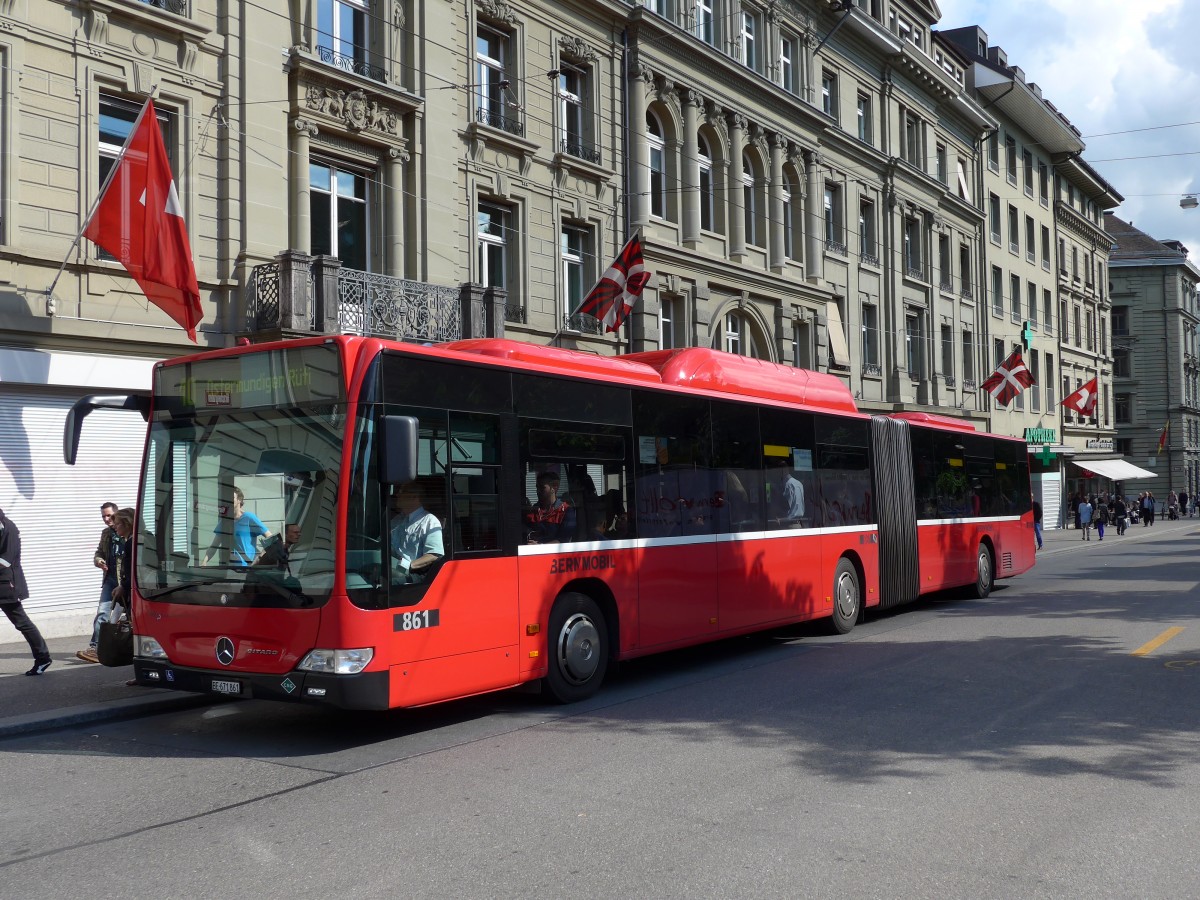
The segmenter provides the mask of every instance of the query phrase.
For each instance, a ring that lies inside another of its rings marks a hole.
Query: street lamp
[[[1193,209],[1200,205],[1200,202],[1194,194],[1187,194],[1182,197],[1179,202],[1180,207],[1184,209]]]

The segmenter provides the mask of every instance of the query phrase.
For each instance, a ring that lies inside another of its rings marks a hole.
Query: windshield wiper
[[[212,585],[228,581],[228,578],[214,578],[187,582],[160,589],[154,593],[150,593],[143,588],[140,592],[148,599],[155,599],[188,588],[213,586]]]

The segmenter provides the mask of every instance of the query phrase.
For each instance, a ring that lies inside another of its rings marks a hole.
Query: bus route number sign
[[[440,611],[436,609],[431,609],[394,614],[394,631],[414,631],[440,626]]]

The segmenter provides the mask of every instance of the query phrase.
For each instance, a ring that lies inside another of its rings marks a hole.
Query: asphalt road
[[[1200,626],[1196,619],[1198,524],[1087,544],[1059,537],[1033,572],[1002,584],[986,602],[943,596],[895,614],[872,617],[843,639],[811,626],[627,664],[595,699],[572,707],[546,706],[534,695],[512,692],[424,710],[383,714],[342,714],[255,702],[229,703],[0,740],[0,895],[7,897],[630,897],[1161,897],[1200,895],[1197,831]]]

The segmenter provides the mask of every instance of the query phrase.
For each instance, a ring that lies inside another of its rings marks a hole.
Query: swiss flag
[[[641,242],[639,235],[634,235],[625,245],[612,265],[607,269],[579,307],[578,312],[587,313],[604,322],[607,332],[612,332],[619,328],[639,299],[651,276],[645,269]]]
[[[83,230],[84,236],[119,260],[150,300],[184,328],[192,341],[196,342],[196,327],[202,316],[198,285],[181,207],[152,101],[147,100],[96,207]]]
[[[1015,351],[1000,364],[994,373],[982,383],[982,388],[990,394],[998,404],[1003,406],[1034,383],[1032,375],[1024,363],[1019,349]]]
[[[1084,416],[1093,416],[1097,407],[1098,393],[1097,378],[1093,377],[1061,401],[1061,405],[1073,410]]]

